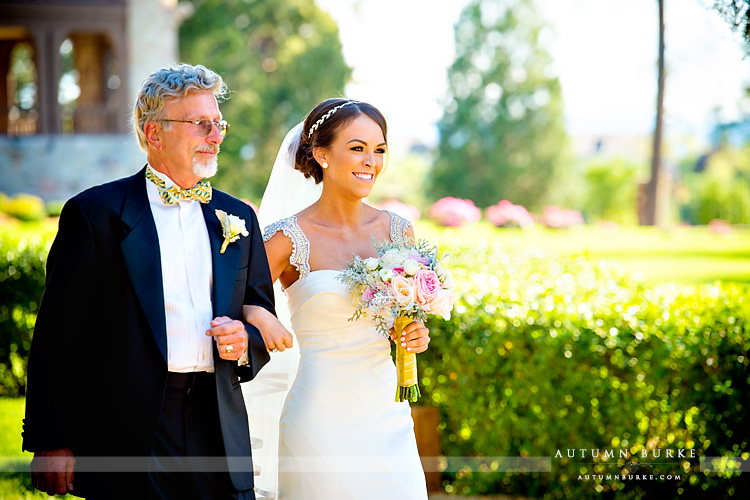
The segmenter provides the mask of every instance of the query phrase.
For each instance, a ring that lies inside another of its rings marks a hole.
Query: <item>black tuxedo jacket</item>
[[[144,169],[133,176],[92,188],[67,201],[60,218],[59,229],[49,254],[45,289],[34,331],[28,366],[28,385],[22,447],[29,452],[69,448],[79,457],[143,457],[149,455],[164,391],[167,371],[167,341],[159,242],[155,223],[149,206]],[[242,320],[242,304],[256,304],[273,312],[273,287],[256,215],[246,204],[214,188],[211,202],[202,206],[211,244],[213,271],[213,317],[224,316]],[[249,340],[249,365],[243,366],[220,359],[214,343],[214,358],[221,429],[227,456],[232,458],[232,482],[238,490],[247,490],[254,486],[247,415],[239,382],[250,380],[270,358],[256,328],[246,324]],[[245,219],[249,235],[229,244],[224,254],[219,253],[223,235],[216,208]],[[103,475],[75,474],[75,491],[94,491],[117,486],[98,483]]]

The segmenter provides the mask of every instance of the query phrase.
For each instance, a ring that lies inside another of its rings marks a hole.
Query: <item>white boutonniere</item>
[[[228,214],[221,210],[214,210],[221,223],[223,232],[224,239],[219,253],[224,253],[229,243],[231,243],[237,240],[242,236],[248,236],[249,234],[246,229],[245,220],[234,215]]]

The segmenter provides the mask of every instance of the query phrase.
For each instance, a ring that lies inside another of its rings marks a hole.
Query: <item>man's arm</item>
[[[70,201],[65,206],[60,217],[59,228],[48,257],[45,288],[35,326],[28,364],[28,382],[23,447],[27,451],[51,450],[71,447],[71,421],[74,415],[75,393],[85,361],[83,344],[87,329],[86,312],[92,309],[95,283],[95,256],[92,230],[83,212],[77,203]]]
[[[85,358],[83,345],[87,324],[85,311],[89,311],[93,305],[95,255],[92,228],[77,202],[69,201],[62,211],[58,231],[48,257],[45,288],[35,326],[29,358],[27,394],[22,449],[35,452],[35,458],[31,468],[33,484],[41,491],[65,493],[72,488],[74,458],[70,449],[74,447],[72,431],[77,389],[80,385],[79,375],[84,369]]]

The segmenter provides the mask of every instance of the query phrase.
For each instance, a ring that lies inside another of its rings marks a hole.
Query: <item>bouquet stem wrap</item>
[[[416,402],[421,395],[418,385],[416,354],[408,351],[401,345],[400,339],[403,329],[412,322],[411,318],[404,316],[398,316],[394,322],[394,329],[396,333],[396,362],[398,386],[395,401],[400,402],[407,401]]]

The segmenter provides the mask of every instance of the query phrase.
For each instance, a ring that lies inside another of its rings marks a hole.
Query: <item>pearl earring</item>
[[[326,169],[327,167],[328,169],[328,164],[329,163],[325,162],[322,164],[322,168]]]

